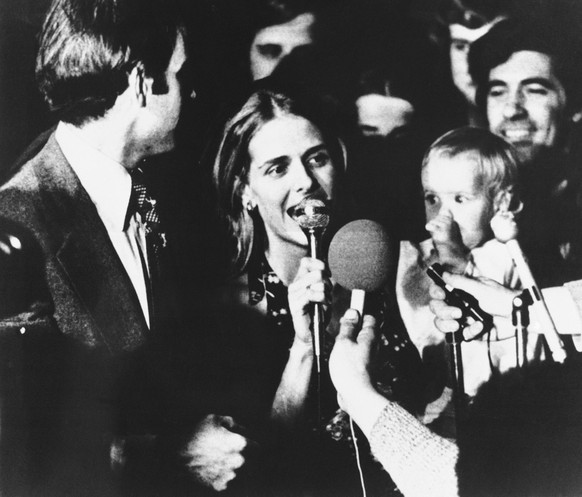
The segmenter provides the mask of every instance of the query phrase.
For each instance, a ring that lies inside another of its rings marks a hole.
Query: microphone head
[[[328,255],[328,263],[333,278],[342,286],[350,290],[360,289],[369,292],[381,289],[385,284],[393,270],[394,261],[390,253],[390,238],[384,229],[379,223],[369,220],[357,220],[349,223],[341,228],[336,234],[330,244]]]
[[[288,210],[288,214],[298,223],[301,228],[305,230],[316,229],[324,229],[328,226],[330,219],[329,208],[325,202],[321,199],[306,197],[300,203]]]

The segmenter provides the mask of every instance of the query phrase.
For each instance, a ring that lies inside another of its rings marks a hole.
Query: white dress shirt
[[[147,271],[145,230],[139,214],[134,214],[129,221],[127,229],[123,230],[132,190],[131,176],[126,168],[87,143],[78,129],[72,125],[60,122],[56,130],[55,137],[64,155],[94,204],[112,243],[135,289],[147,324],[150,325],[146,276],[144,272],[144,263]],[[144,260],[143,264],[140,250]]]

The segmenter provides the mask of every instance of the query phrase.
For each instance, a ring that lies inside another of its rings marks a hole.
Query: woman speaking
[[[261,335],[252,337],[253,349],[255,367],[262,370],[259,389],[269,398],[269,422],[276,435],[276,457],[271,458],[273,480],[297,496],[312,489],[319,495],[351,495],[349,489],[360,485],[347,422],[340,416],[330,422],[337,408],[336,394],[330,382],[325,362],[337,333],[339,318],[349,305],[349,294],[333,282],[323,260],[309,257],[308,238],[292,214],[309,198],[329,209],[331,221],[322,241],[323,254],[333,231],[354,214],[343,188],[346,154],[330,123],[316,105],[264,89],[254,93],[235,116],[227,123],[214,165],[214,180],[221,212],[227,223],[233,244],[232,268],[234,276],[223,291],[222,300],[228,305],[238,305],[259,318],[256,330],[246,330],[247,334]],[[403,397],[417,370],[419,358],[402,327],[393,326],[395,312],[388,312],[391,290],[374,296],[369,301],[367,312],[373,312],[385,321],[382,372],[383,390],[390,395]],[[315,304],[322,306],[323,336],[321,351],[323,366],[319,377],[311,331]],[[377,478],[381,471],[371,480],[386,491],[391,482]],[[364,459],[370,454],[365,448]]]

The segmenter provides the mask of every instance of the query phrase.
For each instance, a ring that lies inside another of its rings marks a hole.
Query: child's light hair
[[[506,193],[509,195],[507,208],[515,208],[517,203],[516,189],[518,178],[518,160],[513,146],[508,143],[500,137],[483,128],[471,127],[461,127],[448,132],[436,140],[429,148],[423,159],[422,166],[423,170],[433,158],[438,157],[452,158],[460,155],[473,153],[478,164],[481,183],[489,199],[493,202],[497,202],[501,195]]]

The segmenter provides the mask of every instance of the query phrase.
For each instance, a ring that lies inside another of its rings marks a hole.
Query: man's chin
[[[175,148],[175,141],[173,137],[167,139],[162,142],[157,143],[156,145],[149,150],[149,155],[152,156],[164,155],[164,154],[172,152]]]
[[[530,164],[536,161],[540,155],[542,149],[530,143],[512,143],[516,152],[521,165],[525,166]]]

